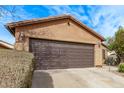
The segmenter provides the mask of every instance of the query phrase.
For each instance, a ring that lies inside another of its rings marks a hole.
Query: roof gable
[[[43,18],[35,19],[22,21],[9,23],[6,25],[6,27],[14,36],[15,30],[15,28],[19,26],[23,26],[28,25],[39,23],[47,22],[56,20],[65,19],[69,19],[73,21],[79,25],[83,28],[90,32],[92,34],[97,37],[103,41],[105,40],[104,37],[103,37],[90,28],[84,24],[77,20],[73,17],[69,15],[60,15],[62,16],[58,16]]]

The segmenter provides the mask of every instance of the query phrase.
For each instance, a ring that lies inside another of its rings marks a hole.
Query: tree
[[[1,18],[5,16],[12,16],[10,17],[14,20],[16,18],[21,18],[21,16],[16,14],[16,13],[18,10],[17,6],[11,6],[13,5],[8,6],[0,5],[0,18]]]
[[[119,57],[124,57],[124,28],[120,26],[118,30],[115,34],[115,36],[113,40],[109,45],[110,46],[108,46],[110,50],[114,50]]]
[[[105,43],[107,46],[113,42],[114,41],[114,37],[109,37],[111,36],[105,38]]]

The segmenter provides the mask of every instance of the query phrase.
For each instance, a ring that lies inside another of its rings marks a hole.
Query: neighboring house
[[[10,44],[4,41],[0,40],[0,50],[1,48],[4,49],[14,49],[13,45]]]
[[[100,35],[94,31],[90,28],[80,22],[71,16],[69,15],[61,15],[63,16],[58,16],[45,18],[29,20],[21,21],[17,22],[9,23],[6,25],[7,29],[15,36],[16,41],[15,45],[15,49],[19,50],[23,50],[32,52],[35,56],[36,62],[37,60],[36,69],[45,69],[64,68],[80,68],[85,67],[102,66],[103,63],[102,58],[102,43],[105,39]]]

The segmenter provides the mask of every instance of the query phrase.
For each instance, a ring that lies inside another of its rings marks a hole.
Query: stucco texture
[[[16,37],[15,49],[20,50],[30,51],[29,50],[29,38],[36,38],[47,39],[54,40],[65,41],[74,42],[87,43],[94,44],[94,54],[95,52],[94,56],[95,56],[94,58],[95,66],[99,65],[102,66],[102,51],[101,40],[97,37],[92,34],[84,28],[80,26],[80,25],[76,23],[71,20],[67,19],[63,19],[63,20],[50,21],[48,22],[40,23],[24,26],[20,26],[15,28],[15,39]],[[23,32],[25,37],[24,38],[23,42],[20,42],[19,40],[19,36],[20,32]]]

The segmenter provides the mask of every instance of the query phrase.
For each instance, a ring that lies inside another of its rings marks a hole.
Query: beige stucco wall
[[[104,64],[106,57],[107,59],[108,53],[108,49],[104,46],[102,44],[102,49],[106,50],[105,51],[105,58],[104,60],[102,56],[102,63]]]
[[[45,24],[45,22],[41,24],[37,24],[31,25],[20,27],[16,27],[15,34],[16,41],[15,46],[16,49],[18,50],[22,50],[29,51],[29,37],[38,38],[48,39],[64,41],[78,42],[87,43],[95,44],[94,52],[95,50],[95,55],[94,59],[95,65],[102,65],[102,55],[101,40],[96,37],[87,31],[77,24],[71,21],[72,20],[64,19],[66,20],[61,20],[57,21],[47,22]],[[18,40],[20,32],[24,31],[22,32],[24,32],[25,38],[23,42],[19,42]],[[100,46],[98,46],[98,44],[99,42]],[[68,23],[69,21],[69,25]]]

